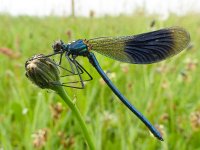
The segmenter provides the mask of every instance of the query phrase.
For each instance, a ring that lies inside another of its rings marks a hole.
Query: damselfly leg
[[[52,58],[57,66],[60,68],[61,86],[69,87],[73,88],[82,89],[84,88],[85,84],[84,82],[91,81],[93,79],[92,77],[86,69],[81,65],[80,65],[76,59],[76,56],[71,56],[71,57],[66,54],[65,57],[67,58],[66,60],[62,60],[62,57],[60,53],[60,55],[56,54],[55,55],[51,54],[52,55],[47,55],[47,57],[52,57]],[[74,81],[69,81],[72,80],[68,78],[72,77],[74,76],[79,76],[77,77],[79,78]],[[85,76],[86,79],[84,79]],[[83,74],[87,74],[85,75]],[[82,76],[84,75],[84,77]]]

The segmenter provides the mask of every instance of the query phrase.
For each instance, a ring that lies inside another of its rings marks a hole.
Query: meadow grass
[[[122,104],[101,79],[95,69],[91,66],[86,58],[81,57],[77,60],[90,72],[94,79],[90,82],[86,84],[86,88],[83,90],[66,89],[68,94],[75,100],[78,107],[85,120],[90,131],[93,132],[93,137],[97,150],[128,150],[132,149],[143,150],[170,150],[174,149],[183,150],[195,150],[200,149],[199,140],[200,142],[200,83],[199,76],[200,72],[199,65],[200,51],[199,53],[200,43],[200,16],[196,14],[189,14],[183,17],[172,15],[166,20],[159,20],[157,16],[146,16],[143,14],[137,14],[127,17],[128,16],[94,18],[46,17],[42,18],[22,16],[18,17],[12,17],[8,15],[0,15],[0,49],[5,48],[12,49],[11,54],[0,53],[0,75],[1,79],[0,90],[0,149],[8,150],[17,149],[31,150],[32,149],[60,150],[64,149],[75,150],[79,150],[88,149],[79,126],[71,111],[57,95],[53,92],[40,89],[32,84],[25,76],[24,62],[33,55],[41,53],[48,54],[52,52],[51,46],[55,40],[60,39],[66,42],[81,38],[89,39],[94,37],[128,35],[137,34],[165,27],[174,26],[181,26],[187,29],[191,36],[192,46],[177,56],[165,61],[156,64],[146,65],[133,65],[121,63],[110,59],[95,53],[100,64],[105,71],[108,71],[112,81],[137,109],[145,115],[162,133],[165,141],[161,142],[151,136],[147,128]],[[148,27],[153,19],[157,20],[154,28]],[[21,54],[17,57],[12,57],[16,54]]]

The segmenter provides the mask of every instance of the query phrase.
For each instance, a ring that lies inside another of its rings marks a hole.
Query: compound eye
[[[53,50],[55,51],[53,52],[58,52],[62,50],[62,48],[63,42],[60,40],[56,41],[52,46]]]

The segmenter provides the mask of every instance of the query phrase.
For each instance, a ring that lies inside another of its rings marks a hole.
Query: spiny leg
[[[70,75],[74,75],[74,72],[70,70],[65,68],[65,67],[61,66],[61,63],[62,63],[62,56],[63,54],[60,54],[60,59],[59,59],[59,63],[57,63],[54,60],[56,66],[64,70],[65,71],[68,72],[69,74],[66,75],[63,75],[63,76],[70,76]],[[51,57],[55,55],[58,55],[56,53],[55,54],[51,54],[46,56],[46,57]],[[71,63],[71,61],[67,59],[69,61],[69,63]],[[62,77],[62,76],[61,76]]]
[[[75,61],[76,56],[73,56],[72,60],[70,57],[69,59],[75,66],[75,68],[79,77],[80,81],[68,82],[62,83],[62,86],[74,88],[81,89],[85,88],[84,87],[84,82],[81,75],[81,72],[83,72],[82,70],[80,73],[79,69],[80,69],[78,65],[76,59]],[[79,86],[73,86],[67,85],[65,84],[74,83],[79,83],[77,82],[81,82],[81,86],[77,87]]]
[[[81,63],[77,63],[79,62],[74,59],[74,60],[73,59],[66,55],[67,58],[70,64],[71,62],[71,66],[73,63],[74,65],[77,64],[77,68],[80,72],[78,73],[83,74],[85,72],[89,78],[89,79],[84,80],[86,79],[82,80],[84,81],[91,81],[93,78],[92,77],[86,69],[81,65],[79,64]],[[72,82],[66,82],[69,83],[73,83],[82,82],[80,81],[76,81]],[[73,73],[75,74],[71,74],[74,75],[80,75],[77,73]],[[68,75],[63,75],[65,76],[61,76],[61,77],[70,76]],[[75,63],[73,62],[74,61],[75,61]]]
[[[70,67],[73,73],[75,74],[75,72],[74,68],[72,64],[72,62],[69,57],[67,52],[66,55],[65,55],[70,65]]]
[[[50,57],[60,54],[59,63],[57,63],[54,61],[56,66],[57,66],[63,70],[69,73],[70,74],[66,74],[59,77],[71,76],[74,75],[78,75],[77,72],[76,74],[74,68],[72,64],[72,60],[70,59],[68,55],[66,55],[66,57],[70,65],[71,70],[67,69],[61,65],[62,61],[62,58],[63,54],[61,53],[54,53],[52,54],[46,55],[46,57]],[[84,72],[81,70],[80,74],[81,74]]]
[[[83,89],[84,87],[84,81],[91,81],[93,78],[92,77],[84,67],[82,66],[75,60],[76,56],[75,56],[72,58],[70,58],[67,54],[65,55],[70,65],[71,70],[66,69],[66,68],[61,65],[62,61],[62,54],[58,53],[53,53],[55,54],[46,55],[46,57],[50,57],[55,55],[60,54],[60,59],[59,63],[56,63],[55,61],[55,65],[59,67],[61,69],[69,73],[70,74],[66,74],[59,77],[63,77],[62,78],[64,77],[78,75],[80,80],[79,81],[65,82],[60,84],[56,83],[55,84],[55,85],[60,86],[70,87],[72,88]],[[85,71],[89,78],[90,79],[83,80],[81,74],[83,74]],[[71,86],[66,84],[74,83],[78,83],[81,82],[81,87],[75,86]]]
[[[91,81],[93,78],[86,69],[75,60],[77,64],[81,71],[82,70],[84,73],[85,71],[88,76],[90,78],[83,81]]]
[[[82,69],[79,68],[77,68],[81,70],[79,70],[80,72],[79,73],[75,70],[77,70],[75,64],[71,58],[67,55],[66,56],[66,57],[70,65],[71,71],[70,69],[70,74],[61,75],[60,77],[64,77],[69,76],[78,75],[80,74],[78,73],[83,74],[84,73]],[[63,67],[63,66],[59,65],[59,67],[65,70],[69,70]]]
[[[82,72],[80,73],[79,71],[80,75],[84,73],[84,72],[88,75],[89,79],[83,79],[82,81],[85,82],[91,81],[93,78],[88,72],[85,68],[83,68],[76,60],[77,66],[77,68]],[[79,81],[65,82],[64,84],[72,83],[76,83],[81,82],[81,80],[77,80]],[[77,75],[79,74],[75,74],[73,75]],[[63,76],[62,75],[62,77],[63,77]]]

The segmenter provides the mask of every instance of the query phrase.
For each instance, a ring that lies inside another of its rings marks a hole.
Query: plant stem
[[[90,149],[91,150],[95,150],[94,142],[93,141],[91,137],[84,121],[81,115],[81,114],[78,109],[76,105],[75,105],[67,94],[63,87],[61,86],[56,86],[56,88],[54,89],[65,102],[70,108],[75,115],[81,127],[86,140],[88,145]]]

